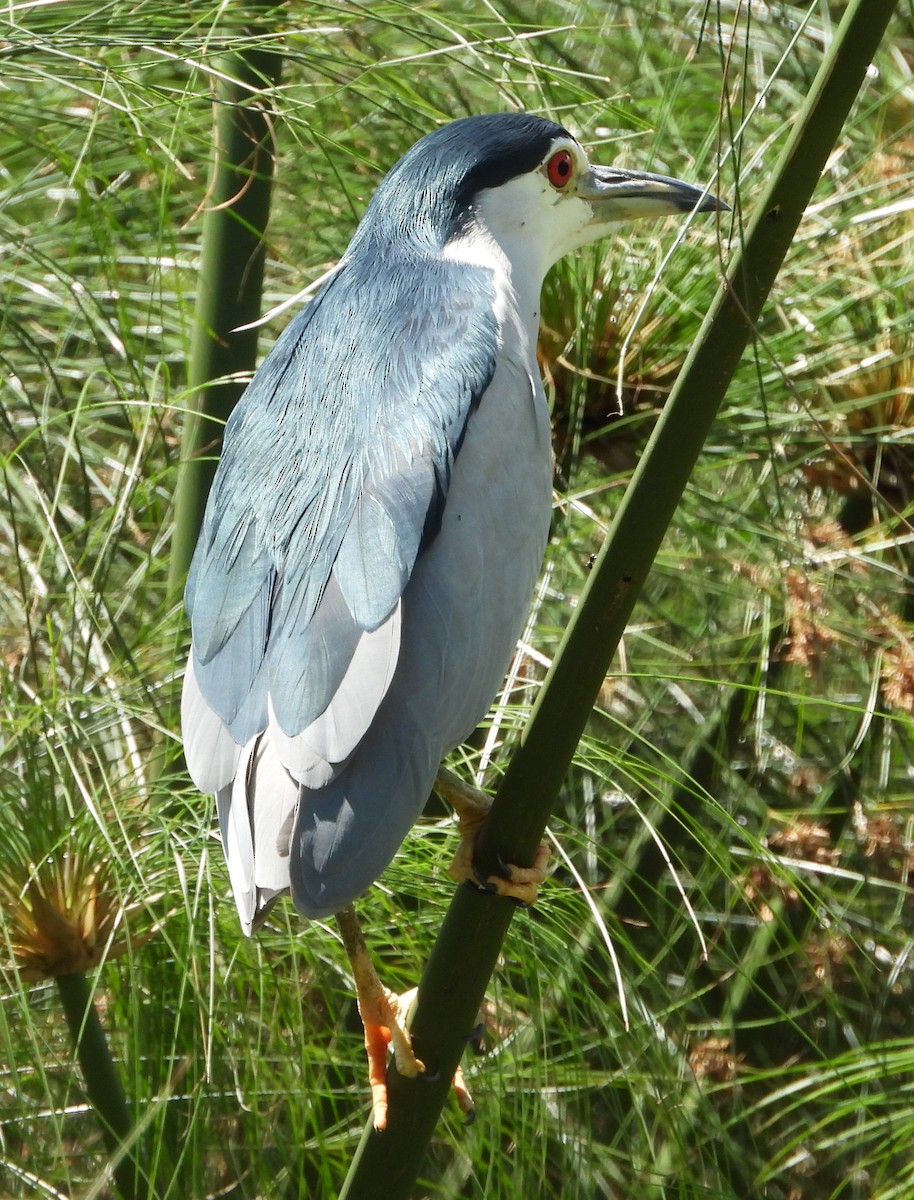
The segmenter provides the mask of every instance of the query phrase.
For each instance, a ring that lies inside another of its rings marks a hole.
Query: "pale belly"
[[[499,388],[497,379],[472,418],[454,470],[440,533],[418,564],[404,596],[402,668],[394,685],[414,711],[422,713],[430,735],[439,740],[442,754],[466,738],[487,711],[501,683],[529,609],[532,590],[541,568],[551,517],[552,463],[549,418],[541,386],[525,379],[526,387]]]

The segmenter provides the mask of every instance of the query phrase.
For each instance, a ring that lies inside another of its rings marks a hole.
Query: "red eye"
[[[561,150],[553,154],[548,161],[546,168],[547,177],[552,185],[557,188],[563,188],[571,178],[573,173],[573,159],[571,153],[567,150]]]

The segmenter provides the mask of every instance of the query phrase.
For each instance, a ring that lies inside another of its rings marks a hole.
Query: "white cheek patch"
[[[520,269],[529,274],[532,286],[540,286],[547,271],[562,256],[590,238],[584,234],[593,217],[591,204],[575,195],[572,188],[560,190],[550,184],[542,166],[499,187],[481,191],[473,205],[478,223],[501,249],[515,273]]]

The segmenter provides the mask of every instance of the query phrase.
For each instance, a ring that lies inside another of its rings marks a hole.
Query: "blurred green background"
[[[492,719],[460,757],[494,783],[554,652],[609,519],[843,10],[843,4],[621,3],[286,4],[277,6],[55,1],[6,5],[0,15],[0,963],[0,1196],[113,1196],[108,1153],[64,1020],[58,976],[86,971],[135,1121],[140,1195],[152,1197],[334,1197],[369,1108],[358,1013],[336,928],[304,923],[280,904],[256,941],[241,938],[209,801],[161,761],[177,758],[177,703],[189,631],[168,581],[176,470],[190,394],[187,374],[213,131],[212,91],[226,52],[268,46],[283,54],[282,81],[270,96],[278,154],[263,311],[289,300],[337,261],[384,170],[435,123],[473,112],[523,108],[559,119],[602,161],[708,182],[735,207],[732,223],[637,225],[559,265],[545,285],[541,364],[555,415],[556,493],[553,536],[522,649]],[[447,1109],[416,1197],[906,1198],[914,1194],[914,1037],[911,922],[914,857],[914,589],[911,580],[914,483],[914,8],[903,2],[823,178],[606,683],[551,825],[555,869],[535,910],[517,915],[484,1009],[485,1050],[465,1063],[478,1112],[472,1128]],[[386,983],[404,989],[416,981],[451,894],[452,821],[432,808],[360,908]],[[288,320],[288,309],[264,324],[262,351]]]

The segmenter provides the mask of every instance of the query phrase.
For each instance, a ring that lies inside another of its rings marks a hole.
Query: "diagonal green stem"
[[[631,612],[766,298],[892,14],[894,0],[851,0],[746,234],[710,310],[623,501],[518,748],[511,761],[478,844],[477,861],[483,876],[495,872],[499,853],[504,861],[530,862]],[[432,1079],[406,1080],[389,1071],[390,1107],[388,1129],[380,1136],[368,1125],[341,1194],[341,1200],[404,1200],[410,1193],[495,964],[514,909],[507,903],[464,886],[456,892],[422,979],[412,1031],[417,1052],[436,1074]]]

